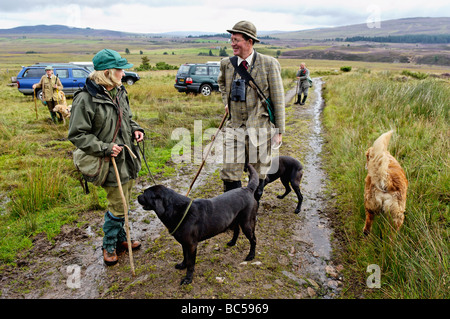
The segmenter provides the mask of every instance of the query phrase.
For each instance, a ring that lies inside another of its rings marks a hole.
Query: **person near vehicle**
[[[311,85],[310,86],[309,77],[309,71],[306,67],[306,63],[301,63],[300,66],[299,71],[298,71],[296,76],[298,80],[298,98],[296,104],[304,105],[308,95],[308,91]],[[303,94],[303,100],[301,96],[301,95]]]
[[[138,143],[144,139],[144,130],[133,120],[127,93],[121,81],[124,74],[123,69],[127,69],[133,66],[117,52],[109,49],[103,49],[93,57],[94,70],[86,80],[85,88],[76,92],[73,100],[69,127],[68,138],[75,146],[90,155],[106,158],[114,157],[119,173],[123,192],[129,204],[131,197],[131,192],[135,184],[135,180],[141,167],[139,155],[133,143],[134,138]],[[108,209],[104,216],[104,222],[103,255],[106,265],[112,265],[118,262],[118,252],[128,249],[126,234],[124,227],[124,213],[122,199],[113,165],[109,165],[109,172],[102,187],[107,191]],[[134,160],[124,145],[128,146],[138,158]],[[137,249],[141,244],[137,241],[132,241],[132,249]]]
[[[246,162],[252,164],[259,174],[260,184],[254,197],[259,201],[264,187],[263,181],[271,164],[271,155],[272,145],[277,149],[281,144],[283,134],[285,130],[285,103],[280,64],[275,58],[258,53],[254,49],[254,44],[261,41],[257,38],[257,30],[253,23],[246,21],[240,21],[231,29],[226,31],[231,33],[231,45],[234,56],[237,56],[237,65],[246,64],[247,71],[252,77],[259,88],[263,91],[264,95],[272,101],[275,115],[275,124],[270,121],[267,107],[258,95],[257,90],[246,83],[242,99],[238,99],[230,97],[238,84],[240,77],[228,57],[221,60],[218,81],[223,103],[228,114],[228,118],[225,125],[224,144],[224,161],[220,176],[224,184],[224,192],[241,186],[241,178]]]
[[[53,111],[54,107],[57,105],[60,98],[58,93],[64,88],[59,78],[53,74],[53,69],[51,66],[47,66],[45,69],[46,74],[41,77],[40,82],[36,83],[32,86],[33,90],[38,89],[42,89],[43,100],[47,106],[50,112],[51,118],[54,123],[57,123],[57,119],[56,112]],[[61,122],[63,121],[62,114],[58,113],[59,117],[59,121]]]

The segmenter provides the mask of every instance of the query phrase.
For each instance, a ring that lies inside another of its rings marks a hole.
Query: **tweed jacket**
[[[63,87],[63,86],[59,78],[53,74],[52,74],[50,80],[46,74],[41,77],[40,82],[36,84],[36,88],[42,88],[43,98],[46,101],[51,101],[52,99],[55,101],[59,101],[61,97],[58,97],[58,94],[56,89],[54,89],[54,85],[56,85],[58,90],[62,91]]]
[[[231,101],[231,89],[233,80],[241,77],[235,70],[229,58],[222,59],[220,65],[220,72],[218,78],[219,87],[224,105],[228,105],[229,109],[229,116],[225,127],[232,128],[254,128],[258,129],[261,128],[270,129],[277,128],[279,133],[285,133],[285,105],[284,90],[281,77],[281,67],[278,61],[272,57],[257,53],[255,52],[256,56],[254,65],[249,67],[249,72],[266,97],[271,99],[275,112],[275,125],[270,121],[268,112],[258,96],[256,90],[247,85],[246,92],[246,102],[240,102]],[[260,143],[254,143],[255,139],[250,135],[253,144],[262,144]]]

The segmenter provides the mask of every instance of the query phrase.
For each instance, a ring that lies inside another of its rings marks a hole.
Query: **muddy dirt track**
[[[314,79],[314,86],[310,90],[309,99],[304,106],[293,104],[295,99],[295,87],[286,94],[286,133],[283,137],[283,145],[280,149],[280,155],[290,155],[303,162],[304,172],[301,188],[304,199],[302,209],[298,215],[293,214],[298,200],[293,191],[281,201],[275,197],[285,191],[280,181],[268,185],[261,200],[256,229],[257,246],[255,259],[250,262],[243,262],[250,246],[242,233],[235,247],[227,247],[226,243],[231,239],[232,233],[226,232],[199,244],[193,284],[180,287],[179,282],[186,272],[174,269],[174,265],[182,259],[181,246],[172,238],[153,212],[144,211],[136,201],[130,208],[131,237],[142,241],[142,248],[134,253],[136,276],[131,275],[127,253],[121,256],[118,264],[109,268],[104,265],[101,251],[103,212],[91,212],[81,215],[78,221],[63,227],[60,234],[50,242],[44,234],[36,235],[33,241],[33,248],[19,256],[16,267],[7,268],[0,276],[0,298],[52,299],[141,298],[205,298],[210,299],[233,298],[337,298],[343,285],[339,273],[341,266],[334,264],[332,252],[334,245],[330,239],[332,232],[328,211],[330,202],[325,187],[326,176],[321,167],[322,136],[321,115],[323,104],[321,95],[322,79]],[[194,198],[206,198],[219,195],[224,190],[218,175],[219,166],[213,162],[205,165],[190,194]],[[175,164],[176,175],[169,178],[155,177],[157,181],[184,195],[199,166],[192,164]],[[151,183],[141,180],[136,190],[141,193]]]

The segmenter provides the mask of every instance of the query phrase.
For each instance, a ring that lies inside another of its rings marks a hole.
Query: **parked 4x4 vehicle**
[[[202,64],[185,64],[181,65],[177,73],[174,86],[179,92],[183,92],[190,93],[188,92],[200,93],[205,96],[209,96],[212,91],[219,91],[219,86],[217,82],[217,79],[220,72],[220,66],[219,62],[209,62]]]
[[[128,84],[129,85],[133,85],[136,81],[140,80],[140,76],[135,72],[124,70],[125,75],[124,76],[122,79],[122,82],[124,82]],[[70,63],[81,66],[85,68],[90,72],[94,71],[94,67],[92,62],[70,62]]]
[[[43,75],[45,75],[45,66],[52,66],[54,70],[54,74],[58,76],[63,86],[63,91],[66,96],[72,96],[79,89],[84,87],[89,71],[82,67],[67,63],[54,64],[38,63],[34,65],[21,68],[23,69],[18,74],[16,80],[18,90],[25,95],[33,95],[33,84],[38,83]],[[42,101],[42,93],[40,88],[35,94]]]

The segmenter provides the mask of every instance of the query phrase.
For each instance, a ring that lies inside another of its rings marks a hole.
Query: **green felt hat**
[[[113,50],[109,49],[103,49],[96,54],[92,60],[94,65],[94,69],[98,71],[103,70],[115,68],[118,69],[127,69],[133,67],[133,64],[129,63],[126,59],[121,57],[119,53]]]

